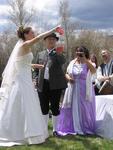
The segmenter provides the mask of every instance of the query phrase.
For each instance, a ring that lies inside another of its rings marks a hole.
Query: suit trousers
[[[55,89],[51,90],[49,84],[49,80],[45,80],[44,78],[43,88],[42,92],[38,92],[40,101],[41,108],[43,115],[45,115],[49,113],[49,109],[51,110],[52,114],[52,115],[56,116],[60,114],[59,104],[60,102],[60,98],[62,93],[62,89]]]

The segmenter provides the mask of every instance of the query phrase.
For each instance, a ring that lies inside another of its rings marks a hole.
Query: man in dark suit
[[[60,112],[59,107],[60,98],[62,93],[62,90],[66,88],[67,85],[64,73],[62,69],[62,65],[65,63],[65,59],[62,53],[57,51],[56,50],[56,44],[59,39],[54,32],[52,34],[44,38],[45,46],[46,46],[46,50],[39,52],[37,60],[37,63],[45,65],[44,66],[44,68],[40,70],[38,70],[38,79],[37,84],[40,101],[42,112],[44,116],[47,125],[48,127],[49,111],[49,105],[50,103],[50,108],[52,112],[53,133],[54,136],[58,136],[57,130],[57,126],[58,116]]]

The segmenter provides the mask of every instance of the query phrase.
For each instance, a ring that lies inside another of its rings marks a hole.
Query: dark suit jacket
[[[68,86],[67,85],[64,72],[63,71],[62,66],[65,62],[65,59],[63,55],[62,54],[52,53],[49,56],[51,61],[49,65],[49,80],[50,88],[51,90],[56,89],[64,89]],[[37,87],[38,85],[38,90],[41,91],[43,90],[43,86],[44,76],[45,68],[42,69],[37,72],[38,74],[38,82]],[[37,63],[42,64],[44,64],[47,60],[47,58],[48,54],[46,50],[39,52],[38,55],[37,59]]]

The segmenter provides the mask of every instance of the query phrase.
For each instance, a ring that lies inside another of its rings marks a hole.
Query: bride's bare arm
[[[27,50],[29,48],[39,41],[41,39],[42,39],[52,33],[56,31],[57,27],[56,27],[52,29],[43,33],[42,33],[34,38],[30,40],[24,42],[22,46],[23,48]]]

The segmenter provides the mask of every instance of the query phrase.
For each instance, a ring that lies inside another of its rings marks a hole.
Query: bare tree
[[[69,8],[68,1],[67,0],[65,1],[66,0],[61,0],[59,4],[59,13],[61,18],[61,22],[64,28],[65,34],[65,46],[67,59],[69,59],[69,52],[68,54],[69,46],[68,31],[69,16]]]
[[[8,3],[10,7],[9,13],[11,22],[18,27],[18,26],[23,25],[27,25],[31,23],[33,17],[34,11],[34,9],[33,8],[29,9],[31,8],[27,9],[30,11],[27,11],[25,7],[26,0],[8,0]]]
[[[75,30],[77,29],[78,25],[78,24],[73,21],[72,20],[70,14],[69,0],[60,0],[59,7],[59,14],[61,18],[61,23],[64,29],[64,41],[66,54],[67,60],[67,64],[72,58],[71,59],[72,54],[71,49],[72,48],[73,38],[75,38]]]
[[[2,73],[3,72],[4,68],[5,67],[10,55],[17,40],[16,36],[12,33],[11,33],[10,29],[6,29],[8,30],[3,31],[3,33],[0,33],[0,78]]]

